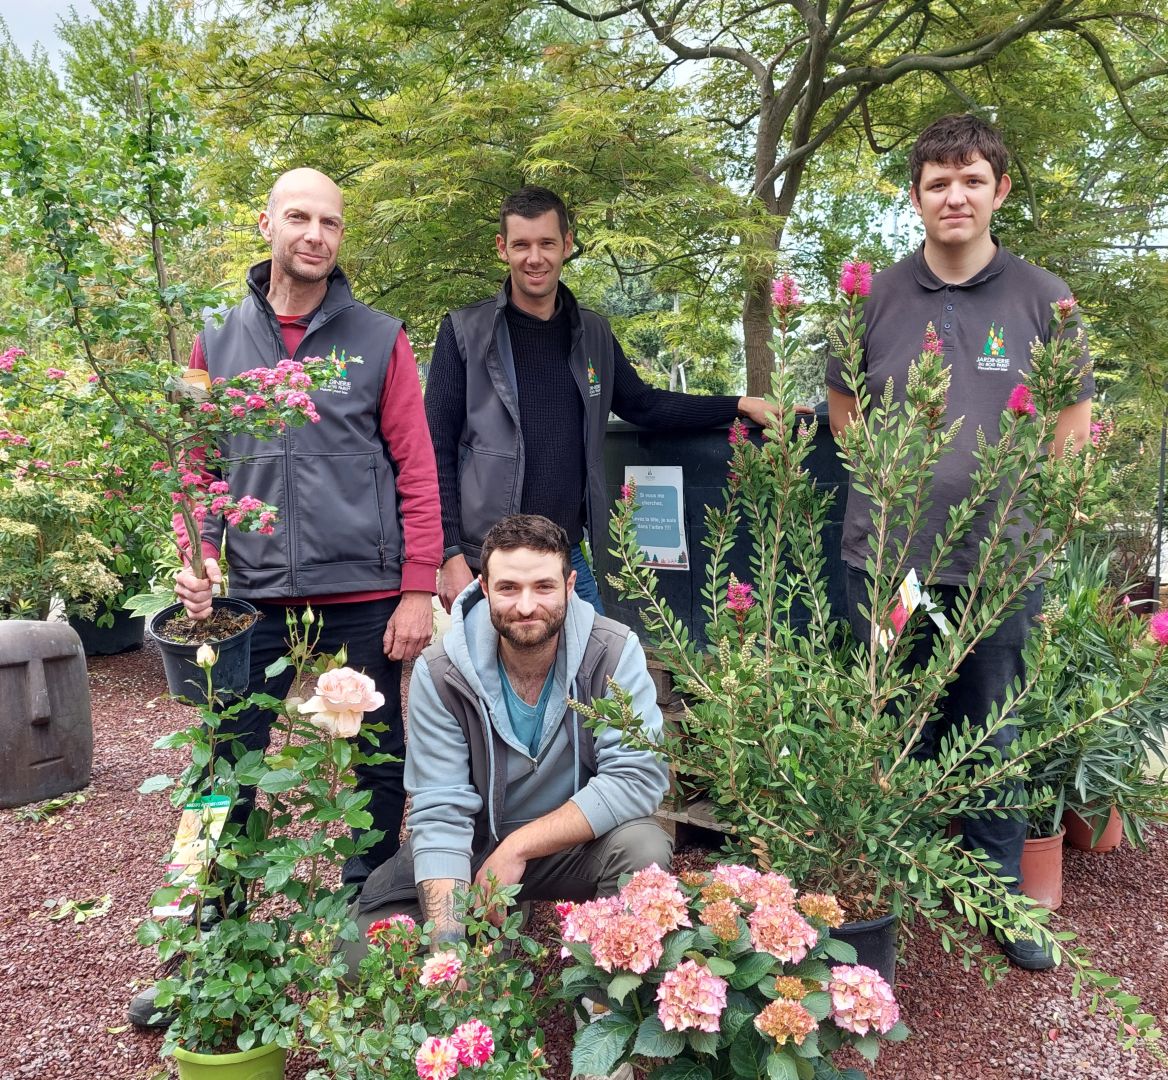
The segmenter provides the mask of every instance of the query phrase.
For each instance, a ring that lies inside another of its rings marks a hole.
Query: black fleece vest
[[[256,599],[328,595],[347,592],[394,590],[400,588],[403,536],[391,458],[380,432],[380,397],[401,322],[354,300],[342,271],[333,270],[326,295],[293,359],[335,354],[345,359],[343,373],[311,391],[321,419],[267,440],[239,436],[226,439],[219,447],[232,496],[251,495],[277,507],[280,516],[271,536],[228,529],[226,548],[232,595]],[[202,333],[203,351],[211,378],[232,377],[255,367],[273,367],[286,355],[279,324],[266,298],[271,262],[255,265],[248,274],[249,296],[227,313],[221,325],[209,319]],[[208,518],[203,536],[219,544],[224,524]]]
[[[461,549],[472,567],[478,569],[482,543],[487,531],[500,519],[520,511],[525,462],[512,349],[505,316],[507,293],[503,290],[496,296],[449,313],[458,349],[466,365],[466,417],[459,450],[458,477]],[[613,393],[614,350],[611,329],[604,317],[578,305],[568,288],[560,286],[571,324],[570,369],[586,408],[582,437],[585,450],[587,523],[593,545],[607,518],[607,499],[604,482],[603,444]]]

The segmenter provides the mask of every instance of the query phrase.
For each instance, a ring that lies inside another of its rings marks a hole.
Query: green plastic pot
[[[191,1052],[180,1047],[175,1048],[174,1055],[177,1061],[180,1080],[283,1080],[287,1053],[286,1049],[275,1044],[268,1044],[242,1052],[207,1054]]]

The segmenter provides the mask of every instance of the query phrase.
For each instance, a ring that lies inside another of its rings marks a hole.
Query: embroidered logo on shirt
[[[589,388],[589,398],[599,397],[601,393],[601,385],[593,362],[589,360],[587,369]]]
[[[977,359],[977,366],[979,371],[993,372],[1005,372],[1010,370],[1011,362],[1005,351],[1005,337],[1004,326],[999,327],[993,322],[988,330],[982,353]]]
[[[363,365],[363,358],[359,356],[348,356],[343,349],[339,352],[334,345],[327,358],[334,370],[334,374],[324,381],[318,388],[321,392],[346,395],[350,393],[352,385],[349,375],[349,365]]]

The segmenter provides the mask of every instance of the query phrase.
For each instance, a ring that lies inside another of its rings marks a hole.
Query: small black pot
[[[144,644],[145,619],[134,615],[124,609],[118,609],[113,612],[114,622],[110,627],[99,626],[94,620],[77,615],[69,615],[68,624],[79,634],[86,656],[116,655],[139,648]]]
[[[158,612],[149,620],[149,632],[158,644],[162,657],[169,691],[173,696],[195,705],[207,704],[206,673],[194,662],[200,644],[175,643],[159,636],[157,629],[169,619],[185,610],[179,602]],[[218,695],[243,695],[248,689],[250,662],[250,641],[255,621],[250,626],[223,640],[211,643],[217,654],[217,661],[211,670],[214,689]],[[257,609],[246,601],[231,597],[214,597],[212,603],[215,610],[226,608],[238,613],[258,615]]]
[[[893,913],[871,920],[848,922],[830,931],[830,935],[833,939],[845,942],[853,946],[857,953],[857,963],[875,969],[891,987],[895,985],[898,937],[898,923]]]

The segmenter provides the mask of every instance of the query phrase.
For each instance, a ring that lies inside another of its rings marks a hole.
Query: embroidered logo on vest
[[[1004,372],[1009,371],[1011,364],[1010,358],[1006,355],[1005,346],[1004,326],[999,327],[993,322],[988,330],[982,353],[977,359],[977,366],[979,371],[992,372]]]
[[[594,398],[599,397],[601,393],[601,387],[599,378],[596,372],[594,363],[589,358],[587,370],[589,389],[589,397]]]
[[[322,383],[317,389],[325,393],[348,395],[352,387],[352,383],[349,377],[349,365],[363,365],[363,358],[359,356],[348,356],[343,349],[339,353],[334,345],[327,358],[335,373]]]

